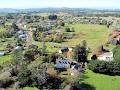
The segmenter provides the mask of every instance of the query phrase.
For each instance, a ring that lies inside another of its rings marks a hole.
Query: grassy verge
[[[26,87],[22,89],[19,90],[40,90],[34,87]]]

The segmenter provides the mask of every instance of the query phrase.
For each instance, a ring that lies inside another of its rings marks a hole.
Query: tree
[[[76,46],[74,50],[74,59],[78,61],[79,62],[83,62],[83,63],[87,62],[87,59],[88,53],[85,46],[79,44],[79,45]]]
[[[24,64],[19,72],[17,76],[18,78],[19,83],[20,82],[22,87],[29,86],[30,86],[32,82],[31,81],[31,76],[30,78],[31,72],[31,71],[27,69],[27,65],[25,64]]]
[[[18,74],[18,70],[20,66],[24,63],[23,58],[23,56],[22,51],[14,51],[13,54],[12,61],[13,59],[12,64],[12,68],[11,72],[10,72],[12,76],[16,76]]]
[[[120,45],[117,45],[113,50],[113,56],[114,60],[119,61],[120,61]]]
[[[56,60],[59,56],[55,53],[51,53],[53,54],[50,54],[50,62],[54,62],[52,63],[56,64]]]
[[[48,18],[50,20],[56,20],[57,19],[57,15],[49,15]]]
[[[66,27],[65,30],[67,32],[71,32],[70,28],[68,27]]]
[[[61,22],[61,26],[63,26],[64,28],[65,24],[64,22],[63,22]]]
[[[36,49],[29,49],[25,51],[24,56],[25,60],[30,62],[34,60],[35,60],[35,55],[36,55],[40,52]]]
[[[10,44],[7,44],[6,49],[9,53],[10,52],[13,50],[14,46]]]

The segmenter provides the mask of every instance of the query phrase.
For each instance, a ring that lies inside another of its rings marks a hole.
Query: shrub
[[[71,32],[70,28],[66,27],[68,28],[65,28],[66,33],[67,32]]]
[[[13,78],[5,78],[7,79],[0,80],[0,88],[6,88],[13,84],[15,82],[11,79]]]
[[[114,48],[113,53],[114,55],[113,56],[115,61],[120,61],[120,54],[119,56],[120,52],[120,45],[118,45]]]

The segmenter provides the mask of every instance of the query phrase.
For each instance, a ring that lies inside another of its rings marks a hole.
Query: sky
[[[54,7],[63,7],[78,8],[103,8],[108,9],[106,8],[110,9],[108,8],[113,9],[120,9],[120,5],[118,4],[120,4],[120,0],[0,0],[0,8],[13,8],[20,9],[35,8],[39,8]]]

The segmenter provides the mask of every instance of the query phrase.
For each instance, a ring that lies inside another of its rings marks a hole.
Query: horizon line
[[[17,8],[19,7],[15,8],[7,7],[8,8],[4,7],[2,8],[0,8],[1,9],[15,9],[19,10],[32,9],[39,9],[52,8],[65,8],[78,9],[91,9],[104,10],[120,10],[120,8],[114,7],[116,8],[106,7],[36,7],[22,8]]]

